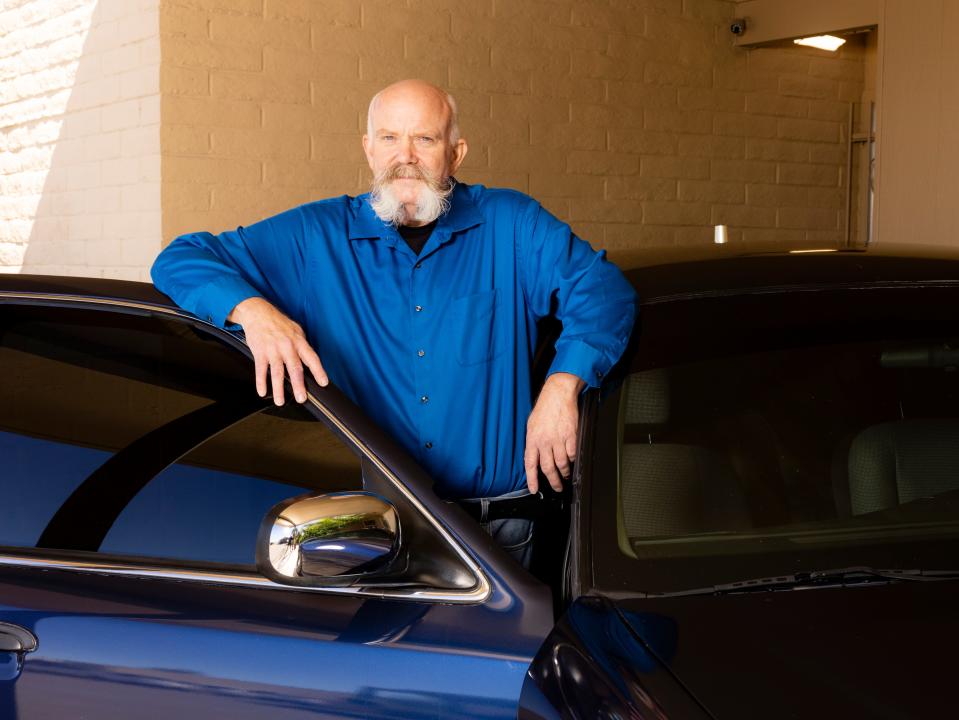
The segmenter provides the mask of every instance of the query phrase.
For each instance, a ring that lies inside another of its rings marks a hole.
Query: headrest
[[[670,402],[667,370],[663,369],[654,369],[628,375],[625,389],[626,397],[625,424],[656,425],[664,425],[669,421],[670,413]]]

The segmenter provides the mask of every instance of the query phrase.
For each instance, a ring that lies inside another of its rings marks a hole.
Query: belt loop
[[[480,516],[480,523],[484,523],[488,522],[489,498],[482,498],[480,502],[480,507],[481,511]]]

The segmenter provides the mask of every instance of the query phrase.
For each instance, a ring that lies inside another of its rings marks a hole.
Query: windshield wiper
[[[648,597],[665,597],[712,594],[716,595],[765,591],[793,590],[841,586],[853,586],[873,583],[942,581],[959,578],[959,570],[897,569],[879,569],[866,566],[853,566],[844,568],[811,571],[745,580],[693,589],[663,593],[648,593]]]

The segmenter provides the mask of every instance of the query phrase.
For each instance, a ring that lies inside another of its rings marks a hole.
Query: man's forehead
[[[402,89],[391,89],[383,92],[377,99],[372,110],[372,118],[375,129],[396,123],[411,124],[422,126],[435,126],[435,129],[442,129],[448,122],[451,112],[444,95],[432,88]]]

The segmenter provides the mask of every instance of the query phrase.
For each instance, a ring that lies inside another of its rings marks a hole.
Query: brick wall
[[[712,224],[728,223],[732,241],[790,244],[840,243],[844,225],[845,123],[848,103],[859,99],[863,85],[862,46],[854,44],[836,55],[788,47],[746,51],[734,48],[725,27],[735,5],[721,0],[617,0],[581,2],[407,0],[7,0],[0,16],[0,269],[142,278],[160,243],[188,230],[232,228],[315,198],[366,190],[369,174],[359,146],[368,98],[385,84],[403,77],[420,76],[451,89],[460,102],[462,128],[472,147],[460,179],[516,188],[531,193],[596,245],[613,248],[710,242]]]
[[[159,45],[156,0],[6,0],[0,7],[0,265],[0,271],[73,274],[145,279],[147,266],[160,247]]]
[[[462,129],[471,146],[460,179],[529,191],[595,245],[613,248],[710,242],[712,224],[729,224],[731,240],[795,244],[840,242],[844,225],[845,125],[849,102],[860,98],[863,81],[861,46],[833,53],[787,47],[747,51],[734,48],[726,27],[736,5],[720,0],[625,0],[562,2],[499,0],[162,0],[161,5],[165,239],[190,230],[231,228],[317,197],[365,191],[369,176],[359,144],[368,98],[385,84],[404,77],[423,77],[450,89],[460,103]]]

